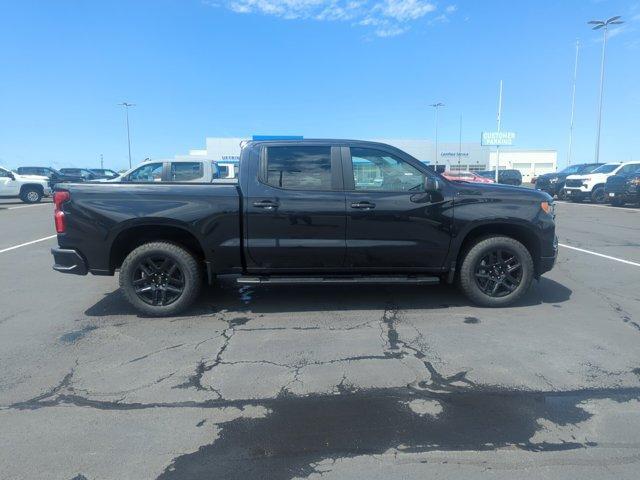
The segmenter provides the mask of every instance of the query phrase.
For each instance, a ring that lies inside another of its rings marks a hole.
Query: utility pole
[[[127,138],[128,144],[128,148],[129,168],[132,168],[131,150],[130,129],[129,120],[129,108],[134,106],[136,105],[131,103],[125,102],[123,102],[119,104],[119,105],[123,106],[125,111],[126,118]]]
[[[100,154],[100,168],[102,169],[104,168],[103,161],[103,154]]]
[[[605,64],[606,48],[609,25],[616,25],[624,23],[624,22],[620,20],[621,16],[615,16],[603,21],[591,21],[587,23],[595,26],[591,29],[596,30],[603,28],[603,43],[601,61],[600,88],[597,128],[595,154],[595,163],[599,163],[600,145],[601,123],[602,114],[603,96],[604,82]]]
[[[575,104],[576,86],[578,65],[579,53],[579,49],[580,45],[579,40],[576,40],[575,49],[575,58],[573,79],[571,109],[570,126],[569,139],[567,159],[567,165],[571,165],[572,157],[572,146],[573,132],[574,122]]]
[[[463,116],[464,115],[460,114],[459,127],[459,143],[458,162],[458,171],[460,171],[461,154],[462,134],[462,122]]]
[[[502,103],[503,85],[503,81],[500,79],[499,94],[498,110],[497,117],[497,132],[500,133],[501,129],[501,119]],[[495,177],[495,182],[498,183],[499,177],[499,161],[500,147],[498,144],[496,147],[496,154]]]
[[[439,115],[439,109],[446,105],[441,102],[428,105],[435,109],[435,169],[437,172],[438,160],[438,137]]]

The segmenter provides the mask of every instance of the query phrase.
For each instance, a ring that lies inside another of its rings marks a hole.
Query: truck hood
[[[16,177],[16,180],[35,181],[41,181],[48,182],[48,178],[44,176],[36,175],[21,175],[14,172],[14,176]]]
[[[451,182],[457,189],[460,195],[464,196],[471,195],[477,196],[478,195],[486,196],[507,197],[515,199],[527,199],[543,201],[553,201],[552,197],[548,194],[540,190],[524,187],[493,183],[483,184],[479,183]]]
[[[565,179],[570,180],[584,180],[589,179],[592,181],[606,181],[607,178],[613,175],[613,173],[592,173],[590,174],[570,175]]]

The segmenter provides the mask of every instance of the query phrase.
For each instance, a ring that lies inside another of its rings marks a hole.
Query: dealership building
[[[381,138],[372,140],[392,145],[410,154],[421,161],[431,165],[445,165],[446,170],[459,170],[470,171],[491,170],[495,169],[497,158],[496,147],[483,146],[479,143],[461,143],[439,142],[437,150],[438,161],[435,163],[436,153],[435,142],[424,139],[398,139]],[[515,169],[520,171],[525,182],[529,181],[534,176],[546,173],[555,172],[557,168],[557,154],[556,150],[519,149],[512,147],[500,147],[499,158],[499,169]],[[249,140],[251,138],[231,137],[207,137],[205,149],[191,150],[187,155],[176,155],[177,159],[208,159],[218,162],[234,162],[239,160],[241,142]]]

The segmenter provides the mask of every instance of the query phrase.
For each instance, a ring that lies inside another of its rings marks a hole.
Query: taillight
[[[56,232],[59,233],[64,233],[66,229],[65,214],[61,208],[63,203],[70,199],[70,193],[67,191],[56,191],[53,196],[54,206],[54,216]]]

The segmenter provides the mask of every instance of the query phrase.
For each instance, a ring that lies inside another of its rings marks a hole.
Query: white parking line
[[[614,209],[634,213],[640,213],[640,209],[634,209],[626,207],[618,207],[610,205],[597,205],[589,203],[578,203],[563,201],[557,201],[556,204],[559,205],[569,205],[599,208]]]
[[[33,207],[45,205],[53,205],[50,203],[37,203],[39,204],[34,204],[19,206],[8,207],[6,208],[7,210],[16,209],[28,208]]]
[[[51,239],[56,237],[58,235],[53,235],[49,236],[38,239],[28,242],[10,247],[0,250],[0,253],[4,253],[10,251],[26,246],[33,244]]]
[[[573,250],[581,252],[616,261],[630,265],[640,267],[640,263],[622,259],[615,257],[595,252],[564,244],[560,243],[559,242],[559,246]]]

